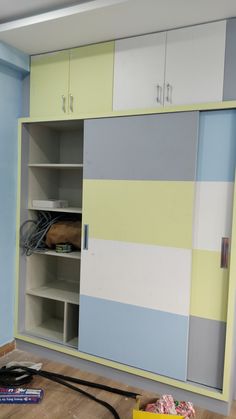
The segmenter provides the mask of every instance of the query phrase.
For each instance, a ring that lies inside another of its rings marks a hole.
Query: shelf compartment
[[[65,344],[74,347],[78,349],[78,338],[79,318],[79,306],[74,304],[71,304],[67,303],[65,307],[65,321],[64,328]]]
[[[65,212],[77,212],[82,206],[82,188],[83,174],[81,170],[74,169],[68,170],[52,170],[48,167],[43,169],[38,167],[31,167],[28,174],[28,183],[29,187],[28,196],[28,203],[29,209],[39,209],[32,206],[33,200],[48,200],[52,199],[68,201],[68,208],[55,208],[54,211]],[[40,210],[44,210],[44,208],[39,208]],[[52,210],[51,208],[47,210]]]
[[[79,287],[78,283],[74,282],[64,281],[60,280],[56,280],[48,283],[38,288],[31,289],[27,291],[27,294],[38,296],[58,301],[67,302],[77,304],[79,304]]]
[[[26,332],[31,335],[48,339],[55,342],[60,343],[64,343],[64,328],[65,306],[64,302],[54,301],[35,296],[27,295],[26,298],[26,317],[25,322],[26,328]]]
[[[70,340],[66,342],[67,345],[72,347],[78,349],[78,336],[75,337]]]
[[[68,301],[79,304],[80,269],[80,259],[73,259],[58,257],[49,257],[45,254],[36,252],[29,257],[28,258],[26,277],[26,291],[27,293],[61,301]]]
[[[49,122],[30,124],[26,125],[26,129],[28,130],[29,140],[29,164],[80,164],[83,160],[83,128],[84,124],[82,120],[77,121],[65,121]]]

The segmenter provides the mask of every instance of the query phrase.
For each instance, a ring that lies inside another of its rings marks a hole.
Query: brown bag
[[[46,239],[45,242],[48,247],[51,248],[55,247],[56,244],[64,243],[68,243],[72,244],[75,248],[80,249],[81,247],[81,222],[79,221],[59,221],[51,226],[46,235]]]

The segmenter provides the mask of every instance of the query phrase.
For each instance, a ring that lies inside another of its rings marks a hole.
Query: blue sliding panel
[[[108,359],[110,359],[149,371],[179,379],[185,380],[187,364],[186,360],[187,356],[187,351],[186,340],[188,337],[188,316],[184,316],[117,302],[82,295],[80,299],[80,316],[84,317],[86,314],[86,321],[80,323],[80,350],[84,352],[90,353],[93,347],[93,354]]]
[[[236,123],[236,110],[221,110],[217,111],[201,112],[200,117],[200,121],[199,138],[200,138],[198,154],[197,177],[197,181],[234,182],[235,172],[236,140],[235,141]]]
[[[223,380],[225,349],[225,339],[226,329],[229,273],[228,252],[222,258],[222,242],[227,241],[228,250],[230,249],[231,237],[236,155],[236,110],[227,110],[200,112],[199,140],[198,144],[197,177],[195,195],[192,282],[188,366],[188,380],[219,389],[223,388]]]

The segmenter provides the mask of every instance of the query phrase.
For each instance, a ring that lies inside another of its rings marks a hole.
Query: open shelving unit
[[[22,130],[21,159],[21,203],[20,224],[29,219],[36,219],[38,211],[48,211],[81,220],[82,214],[83,160],[83,120],[76,121],[40,122],[23,124]],[[75,249],[70,253],[58,253],[53,249],[46,249],[33,252],[31,256],[20,255],[20,279],[19,308],[19,330],[27,335],[41,338],[72,347],[78,348],[79,301],[80,279],[80,262],[81,256],[80,249]],[[68,208],[42,208],[31,205],[33,200],[62,199],[68,201]]]

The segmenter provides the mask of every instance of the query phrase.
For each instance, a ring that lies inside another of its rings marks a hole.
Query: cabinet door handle
[[[157,99],[156,97],[157,102],[161,104],[162,102],[162,88],[158,83],[157,85]]]
[[[171,86],[168,82],[166,85],[166,93],[165,100],[170,103],[171,103]]]
[[[62,109],[65,114],[66,112],[66,100],[65,95],[60,96],[62,97]]]
[[[70,111],[73,112],[74,111],[73,106],[73,101],[74,99],[72,94],[68,95],[70,96]]]
[[[84,224],[84,231],[83,244],[83,248],[84,250],[88,250],[88,238],[89,230],[89,226],[88,224]]]
[[[229,251],[230,239],[225,237],[223,237],[221,243],[221,258],[220,267],[223,268],[228,268],[229,260]]]

